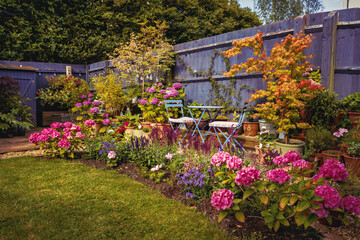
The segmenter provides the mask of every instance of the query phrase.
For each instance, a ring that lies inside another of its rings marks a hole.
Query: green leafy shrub
[[[318,126],[313,128],[306,131],[305,137],[306,141],[305,150],[305,154],[304,158],[308,159],[313,153],[319,153],[330,148],[334,145],[334,137],[330,131],[324,127],[320,126]]]
[[[359,112],[360,110],[360,92],[356,92],[353,94],[351,94],[343,99],[341,102],[342,107],[343,105],[344,110],[348,111],[352,111]]]

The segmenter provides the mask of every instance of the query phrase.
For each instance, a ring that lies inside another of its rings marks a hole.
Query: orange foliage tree
[[[314,92],[325,88],[321,84],[308,77],[310,76],[319,81],[320,79],[318,71],[310,73],[312,66],[309,61],[312,55],[305,55],[305,50],[311,46],[313,37],[312,35],[306,35],[301,32],[295,36],[289,35],[279,43],[275,43],[268,57],[266,54],[266,48],[264,50],[263,33],[259,32],[253,37],[233,41],[234,48],[221,52],[228,57],[233,57],[242,53],[243,48],[250,48],[253,52],[254,57],[241,64],[233,64],[228,72],[223,73],[225,76],[232,77],[236,74],[241,72],[252,73],[254,72],[262,74],[263,80],[267,82],[265,90],[257,90],[251,97],[250,101],[254,101],[263,99],[267,102],[258,105],[254,108],[259,112],[252,117],[256,118],[260,117],[274,123],[278,132],[285,132],[285,143],[288,143],[289,135],[290,131],[299,128],[308,128],[309,124],[301,121],[300,112],[305,108],[306,102],[314,96]]]

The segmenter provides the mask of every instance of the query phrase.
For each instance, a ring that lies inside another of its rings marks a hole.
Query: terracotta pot
[[[142,128],[146,128],[150,129],[154,128],[150,125],[154,123],[146,121],[145,121],[144,122],[140,122],[140,126],[141,124]]]
[[[321,161],[321,165],[325,163],[327,159],[335,159],[341,161],[342,159],[342,157],[344,153],[340,151],[336,150],[326,150],[322,151],[323,160]]]
[[[354,122],[360,120],[360,112],[348,112],[348,115],[353,124],[353,128],[356,128],[358,124],[359,123]]]
[[[257,122],[244,122],[243,125],[243,129],[245,133],[246,136],[256,136],[259,130],[259,123]]]
[[[360,177],[360,157],[353,157],[343,154],[345,155],[343,155],[346,167],[349,170],[358,177]]]
[[[162,132],[165,127],[171,128],[171,124],[167,123],[155,123],[155,127],[160,129]]]
[[[302,132],[296,135],[293,135],[292,138],[295,139],[300,140],[304,142],[305,142],[305,136],[304,132]]]
[[[301,154],[303,154],[305,142],[295,139],[289,139],[289,144],[282,143],[279,139],[276,139],[274,143],[275,145],[275,149],[282,155],[289,151],[295,151]]]
[[[96,122],[94,126],[95,131],[98,132],[99,132],[99,131],[103,125],[103,123],[101,122]]]

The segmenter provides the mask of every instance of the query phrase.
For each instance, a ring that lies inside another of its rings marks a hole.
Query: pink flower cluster
[[[255,166],[250,166],[243,168],[238,171],[237,170],[237,174],[235,178],[235,183],[241,186],[248,186],[255,182],[260,176],[260,171],[255,168]]]
[[[104,119],[103,121],[103,125],[109,125],[111,121],[108,119]]]
[[[222,209],[224,210],[231,207],[233,204],[234,197],[234,193],[231,191],[227,189],[220,189],[220,190],[213,192],[212,196],[211,201],[212,206],[216,208],[218,210]]]
[[[334,136],[338,137],[338,138],[343,136],[345,134],[343,133],[348,133],[348,130],[344,128],[339,128],[339,130],[338,131],[333,133]]]
[[[218,151],[220,152],[215,153],[211,159],[211,164],[217,167],[219,167],[222,163],[226,163],[231,157],[232,156],[228,153],[223,151]]]
[[[346,210],[351,213],[357,216],[360,215],[360,199],[357,198],[353,196],[347,196],[342,200],[341,207],[345,210]]]
[[[86,126],[90,127],[95,125],[95,121],[91,119],[87,120],[85,120],[84,123]]]
[[[281,168],[277,168],[277,169],[270,170],[265,173],[266,178],[273,181],[274,182],[279,182],[277,183],[282,184],[290,179],[291,175],[285,171],[285,170]]]
[[[283,155],[285,156],[278,156],[273,159],[273,163],[277,165],[284,166],[288,164],[301,159],[300,154],[298,152],[294,151],[288,151],[288,152]]]
[[[157,104],[159,101],[159,99],[155,97],[151,100],[150,104]]]
[[[173,84],[173,87],[177,89],[178,89],[182,88],[182,84],[177,82]]]
[[[341,202],[341,198],[337,190],[334,188],[328,185],[324,185],[316,187],[315,192],[315,196],[318,196],[324,199],[323,203],[325,208],[335,209],[339,207]]]
[[[95,114],[99,112],[100,111],[98,107],[94,107],[89,110],[89,112],[93,114]]]
[[[309,166],[309,162],[303,159],[299,159],[301,160],[297,160],[293,162],[292,163],[293,166],[300,169],[305,168],[307,168]]]
[[[236,170],[242,167],[243,163],[242,159],[239,158],[235,156],[231,156],[227,161],[227,167],[230,169]]]
[[[148,92],[152,93],[156,92],[156,89],[152,87],[148,87],[146,90],[146,92]]]
[[[329,213],[330,212],[325,209],[324,208],[322,203],[320,202],[313,202],[317,204],[322,208],[316,210],[312,208],[310,208],[311,212],[312,212],[317,215],[317,216],[321,218],[325,218],[328,217]]]
[[[144,105],[148,103],[148,100],[142,99],[140,99],[139,102],[140,104]]]
[[[345,165],[337,160],[333,159],[328,159],[325,164],[322,165],[319,170],[318,177],[323,177],[331,179],[335,181],[345,181],[347,180],[349,175],[345,167]]]

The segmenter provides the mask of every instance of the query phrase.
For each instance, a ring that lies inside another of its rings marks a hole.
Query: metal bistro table
[[[199,125],[205,113],[208,113],[210,122],[206,124],[202,129],[209,125],[209,123],[213,122],[219,114],[221,109],[225,108],[221,106],[188,106],[188,107],[190,114],[194,121],[195,127],[195,128],[192,134],[193,136],[196,132],[197,131],[198,132],[203,142],[205,141],[205,137],[210,134],[210,129],[204,134],[201,133],[201,128],[200,130]],[[197,120],[194,116],[192,112],[192,109],[201,109],[203,110],[199,118]],[[213,110],[215,111],[210,111]]]

